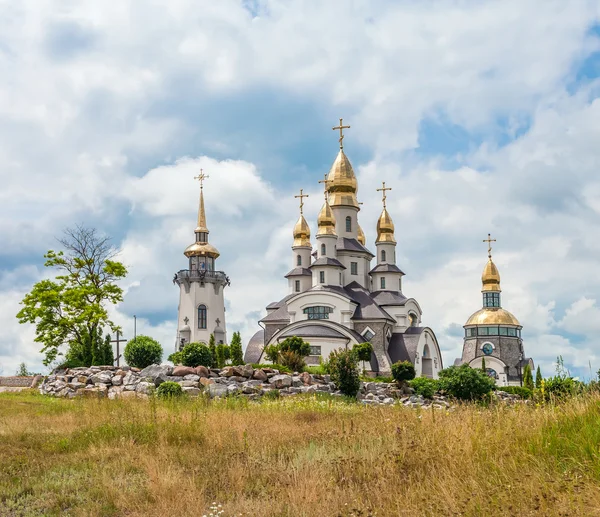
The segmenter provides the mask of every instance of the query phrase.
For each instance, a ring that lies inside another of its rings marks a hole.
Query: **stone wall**
[[[32,388],[37,386],[43,377],[39,375],[35,376],[20,376],[0,377],[0,387],[13,387]]]

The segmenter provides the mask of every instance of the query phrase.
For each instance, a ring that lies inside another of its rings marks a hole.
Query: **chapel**
[[[514,315],[502,308],[499,270],[492,259],[492,250],[491,243],[496,241],[488,233],[488,239],[483,241],[488,243],[488,261],[483,269],[482,280],[483,308],[472,314],[464,326],[465,333],[462,357],[455,360],[455,365],[468,364],[475,369],[484,367],[488,375],[493,378],[498,386],[521,386],[523,382],[523,370],[528,363],[533,373],[534,367],[533,359],[525,357],[522,335],[522,326]]]
[[[188,269],[178,270],[173,279],[173,283],[178,286],[180,290],[176,344],[176,350],[180,350],[187,344],[191,342],[209,343],[210,335],[214,335],[216,344],[227,343],[225,315],[224,290],[230,283],[228,276],[222,271],[217,271],[216,262],[220,254],[216,247],[209,243],[209,231],[207,226],[203,192],[204,180],[209,178],[201,171],[200,175],[195,178],[200,181],[200,193],[197,226],[194,231],[195,241],[185,249],[184,254],[188,259]]]
[[[245,361],[249,363],[265,362],[263,352],[266,347],[292,336],[300,336],[311,345],[311,354],[306,360],[307,364],[318,365],[321,358],[327,359],[331,351],[369,341],[374,349],[368,370],[381,374],[389,374],[393,363],[406,360],[414,364],[417,376],[437,378],[439,370],[443,368],[441,351],[432,328],[421,326],[422,310],[417,301],[404,295],[402,285],[404,273],[396,264],[396,248],[395,227],[386,204],[388,188],[382,184],[383,209],[377,223],[376,253],[366,247],[365,235],[359,223],[358,182],[352,166],[343,149],[343,129],[351,127],[343,125],[340,118],[340,124],[332,129],[340,131],[339,151],[328,174],[319,183],[324,183],[324,201],[317,218],[316,244],[313,248],[310,229],[303,212],[305,194],[300,190],[300,216],[293,229],[291,261],[292,269],[284,276],[288,281],[288,294],[281,299],[266,306],[267,315],[258,322],[261,327],[249,341],[245,354]],[[376,265],[370,267],[374,258]]]

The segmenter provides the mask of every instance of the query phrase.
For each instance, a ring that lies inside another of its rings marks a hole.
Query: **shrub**
[[[162,359],[163,351],[162,346],[155,340],[148,336],[141,335],[136,337],[136,339],[128,342],[124,351],[124,356],[129,366],[140,368],[145,368],[150,365],[155,364],[160,364]]]
[[[245,364],[243,360],[243,354],[241,337],[239,332],[234,332],[230,346],[231,363],[236,366]]]
[[[211,367],[212,365],[212,356],[209,347],[203,344],[197,342],[193,342],[186,345],[181,352],[182,356],[182,365],[192,367],[200,366]]]
[[[310,344],[306,342],[300,337],[296,336],[292,336],[287,338],[279,343],[279,348],[280,352],[284,352],[289,351],[294,352],[303,357],[310,355]]]
[[[184,394],[182,388],[177,382],[167,381],[160,384],[157,390],[157,394],[159,398],[175,398],[180,397]]]
[[[542,381],[543,379],[540,368],[538,365],[536,372],[535,387],[536,389],[540,389],[542,385]]]
[[[310,355],[310,344],[306,342],[300,337],[296,336],[292,336],[284,340],[278,344],[274,344],[266,347],[264,352],[267,359],[274,363],[278,362],[286,366],[294,371],[302,371],[305,366],[304,357]]]
[[[440,389],[445,391],[449,395],[458,399],[465,400],[474,400],[479,399],[493,390],[495,386],[494,380],[484,373],[478,368],[471,368],[467,363],[460,366],[452,366],[440,371],[439,375],[440,379]]]
[[[179,351],[168,356],[168,361],[172,362],[175,365],[181,365],[182,363],[182,353],[183,352]]]
[[[523,386],[528,389],[528,390],[533,391],[534,387],[534,383],[531,368],[529,364],[526,364],[524,369],[523,376]]]
[[[217,365],[216,346],[215,341],[214,334],[210,334],[209,342],[208,347],[211,355],[211,359],[210,366],[214,367]]]
[[[416,375],[414,365],[409,361],[398,361],[391,366],[392,375],[397,382],[408,381],[414,379]]]
[[[367,362],[371,360],[371,356],[373,351],[372,343],[366,342],[354,345],[352,349],[356,356],[359,361]]]
[[[282,365],[287,366],[290,370],[294,371],[299,372],[303,371],[306,365],[303,356],[296,352],[292,351],[279,351],[279,360]]]
[[[290,369],[286,366],[279,364],[276,363],[272,364],[266,364],[254,363],[251,365],[254,369],[258,369],[267,368],[277,370],[281,373],[292,373]]]
[[[566,377],[559,375],[546,379],[545,379],[542,385],[543,386],[542,391],[544,400],[549,401],[553,399],[563,399],[575,395],[581,391],[581,383],[570,377]]]
[[[329,359],[329,366],[331,373],[331,379],[342,394],[351,397],[356,397],[360,387],[360,375],[356,355],[349,350],[339,350],[331,352]]]
[[[277,363],[279,359],[279,347],[277,344],[273,344],[268,346],[264,349],[264,352],[265,358],[273,363]]]
[[[225,366],[226,358],[226,354],[225,350],[226,346],[224,344],[220,344],[216,346],[216,364],[217,368],[222,368]]]
[[[440,384],[438,380],[424,377],[420,377],[414,379],[410,381],[409,385],[415,390],[415,394],[419,395],[425,398],[430,399],[434,396],[439,389],[439,384]]]
[[[531,399],[533,395],[533,391],[527,387],[515,386],[508,386],[504,387],[499,387],[496,391],[502,391],[507,393],[519,395],[523,399]]]

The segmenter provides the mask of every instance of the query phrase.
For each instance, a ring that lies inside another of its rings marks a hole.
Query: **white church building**
[[[318,364],[321,358],[326,359],[331,351],[369,341],[374,349],[370,363],[370,371],[388,375],[394,362],[408,360],[414,364],[417,376],[436,377],[442,368],[442,357],[435,333],[428,327],[421,326],[422,310],[417,301],[404,295],[402,288],[403,271],[396,265],[396,245],[394,224],[386,206],[386,194],[390,189],[383,184],[383,210],[377,224],[376,253],[366,248],[365,235],[358,222],[360,207],[357,197],[358,185],[352,166],[343,149],[343,127],[340,119],[340,126],[333,128],[340,131],[340,150],[325,180],[325,200],[317,219],[316,245],[313,249],[310,229],[303,213],[303,193],[295,197],[300,198],[300,216],[294,228],[291,259],[292,268],[286,276],[288,283],[288,295],[266,307],[267,314],[259,323],[262,328],[250,339],[245,354],[245,361],[251,363],[264,362],[263,352],[265,347],[291,336],[299,336],[311,344],[311,354],[307,359],[307,364]],[[374,258],[376,265],[371,267]]]

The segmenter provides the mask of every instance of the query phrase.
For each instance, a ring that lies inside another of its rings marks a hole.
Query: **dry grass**
[[[0,395],[0,516],[68,515],[203,516],[213,500],[223,504],[226,517],[239,514],[255,516],[431,516],[530,515],[559,516],[600,515],[600,398],[589,397],[558,407],[492,407],[465,406],[451,412],[417,411],[400,407],[366,407],[335,401],[306,398],[249,404],[241,399],[209,404],[203,400],[174,403],[145,401],[59,400],[24,393]]]

